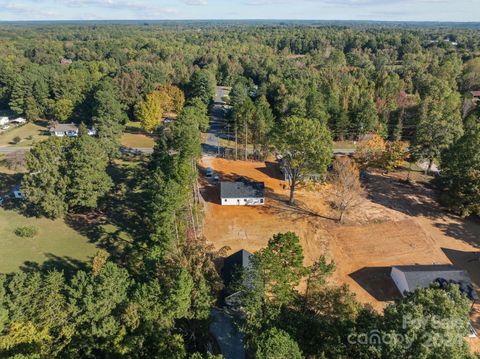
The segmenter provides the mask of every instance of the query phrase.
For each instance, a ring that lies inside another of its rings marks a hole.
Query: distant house
[[[78,136],[79,126],[73,123],[69,123],[71,124],[57,124],[49,129],[49,131],[52,136],[61,137],[67,136],[68,137],[76,137]],[[91,128],[87,130],[88,135],[93,136],[97,134],[97,132],[95,128]]]
[[[282,173],[284,182],[285,181],[289,181],[291,175],[286,165],[285,160],[282,155],[278,154],[276,157],[281,174]],[[325,175],[312,172],[306,174],[301,178],[306,181],[319,182],[323,181],[325,179]]]
[[[476,101],[480,100],[480,91],[471,91],[470,94],[473,98]]]
[[[67,66],[72,64],[74,62],[70,59],[62,58],[60,61],[61,65]]]
[[[409,265],[405,266],[394,266],[391,270],[391,277],[401,294],[404,295],[409,292],[413,292],[418,288],[428,288],[431,284],[436,283],[442,286],[448,284],[455,284],[459,285],[460,289],[467,297],[473,301],[477,300],[478,298],[477,294],[473,287],[471,280],[467,272],[463,270],[457,269],[451,265]]]
[[[254,182],[243,179],[241,181],[233,182],[220,182],[220,195],[221,205],[263,205],[265,202],[265,189],[264,182]]]
[[[78,127],[75,123],[72,123],[68,124],[57,124],[49,129],[49,131],[52,136],[61,137],[67,136],[68,137],[74,137],[78,136]]]
[[[2,126],[6,125],[10,122],[8,117],[0,117],[0,126]]]
[[[17,118],[10,121],[11,123],[20,124],[24,124],[28,121],[26,119],[19,117],[21,118]]]

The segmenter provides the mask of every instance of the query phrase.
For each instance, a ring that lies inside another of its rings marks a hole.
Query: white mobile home
[[[252,205],[264,205],[265,201],[264,186],[264,182],[253,182],[245,180],[235,182],[220,182],[220,197],[221,205],[233,205],[237,206],[239,205],[243,206]]]

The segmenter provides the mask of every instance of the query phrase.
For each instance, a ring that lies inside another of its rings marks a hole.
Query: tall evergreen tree
[[[24,176],[22,182],[22,190],[26,197],[28,202],[34,209],[37,214],[53,218],[61,217],[65,214],[68,208],[65,198],[70,185],[70,180],[66,173],[67,163],[66,153],[67,153],[70,139],[61,138],[51,138],[46,141],[40,143],[36,145],[27,153],[26,160],[26,167],[28,172]]]
[[[441,81],[431,89],[431,93],[424,98],[421,106],[420,117],[417,123],[415,143],[413,150],[419,158],[427,159],[429,163],[428,170],[430,170],[434,160],[438,159],[441,152],[447,148],[462,135],[463,128],[460,110],[460,95],[452,90]]]
[[[121,104],[117,98],[115,88],[111,81],[107,80],[103,80],[96,91],[94,98],[94,107],[93,126],[96,128],[99,139],[101,140],[102,146],[110,157],[114,156],[117,152],[120,144],[120,138],[123,132],[126,120],[126,115]]]
[[[473,214],[480,215],[480,123],[474,116],[470,116],[465,123],[465,132],[462,137],[446,150],[442,154],[441,159],[442,169],[439,181],[442,191],[441,197],[445,204],[452,210],[463,216]]]
[[[69,178],[69,188],[67,192],[67,201],[70,209],[75,209],[96,208],[99,200],[112,187],[112,181],[106,171],[108,163],[108,157],[101,145],[99,139],[88,135],[86,127],[82,124],[80,127],[78,137],[73,142],[68,154],[68,164],[67,175]]]

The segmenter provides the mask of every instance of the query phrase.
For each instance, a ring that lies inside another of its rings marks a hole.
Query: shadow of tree
[[[17,185],[21,182],[22,174],[18,173],[13,174],[9,174],[2,172],[0,172],[0,194],[10,191]],[[5,160],[2,160],[2,166]]]
[[[282,173],[278,164],[274,162],[265,161],[265,167],[259,167],[255,169],[259,171],[274,179],[283,180],[284,180],[284,177]]]
[[[386,176],[376,173],[369,173],[364,182],[367,192],[367,198],[373,202],[380,204],[388,208],[399,211],[411,216],[417,216],[421,215],[427,217],[433,218],[445,215],[445,213],[436,201],[436,194],[433,189],[427,187],[419,184],[413,184],[399,180],[390,176]]]
[[[438,228],[446,235],[454,238],[458,240],[464,241],[470,244],[475,247],[480,248],[480,224],[477,218],[465,219],[457,218],[453,216],[449,216],[450,221],[446,222],[437,222],[433,225]]]
[[[64,272],[66,277],[70,278],[79,270],[86,270],[88,266],[87,263],[68,256],[57,256],[53,254],[49,253],[46,254],[47,260],[40,264],[36,262],[30,261],[26,261],[19,269],[25,272],[39,272],[46,273],[55,270]]]

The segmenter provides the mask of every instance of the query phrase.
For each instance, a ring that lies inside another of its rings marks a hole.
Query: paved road
[[[213,309],[211,313],[213,320],[210,326],[210,331],[217,341],[220,347],[222,354],[225,359],[245,359],[245,352],[242,333],[239,332],[233,321],[233,317],[223,310],[219,309]]]
[[[335,154],[347,154],[349,155],[354,153],[356,151],[353,149],[334,149],[333,152]]]
[[[24,152],[29,150],[31,148],[27,147],[19,147],[7,146],[4,146],[0,147],[0,153],[2,154],[6,154],[19,151]]]
[[[224,153],[224,149],[220,145],[220,138],[222,135],[223,128],[223,124],[225,117],[224,103],[222,99],[226,92],[225,88],[217,85],[216,90],[215,102],[212,109],[210,119],[210,126],[208,131],[207,138],[204,144],[202,144],[202,150],[205,155],[217,156]]]

